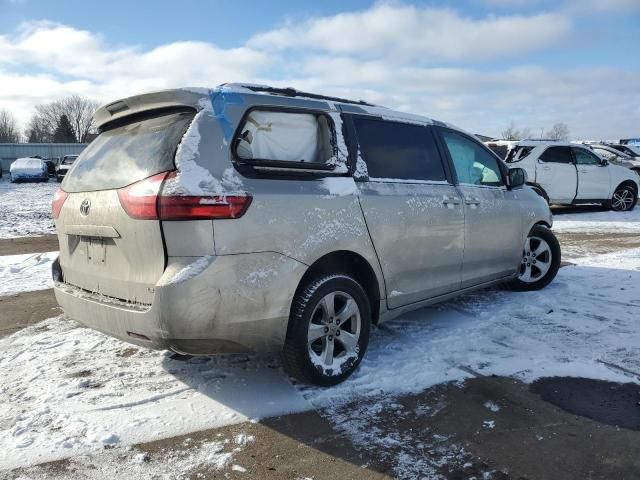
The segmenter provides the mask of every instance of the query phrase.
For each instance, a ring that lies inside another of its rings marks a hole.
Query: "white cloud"
[[[503,16],[489,16],[480,20],[461,16],[451,9],[423,8],[398,4],[378,4],[366,10],[313,19],[298,25],[289,25],[253,36],[247,44],[257,49],[280,49],[303,48],[340,54],[355,54],[371,57],[384,56],[393,61],[413,59],[424,61],[447,59],[471,61],[513,55],[552,46],[569,35],[571,28],[570,18],[559,13],[544,13],[528,16],[515,15]]]
[[[177,42],[146,50],[136,47],[110,47],[99,36],[87,31],[49,22],[33,22],[20,26],[13,35],[0,35],[0,108],[9,108],[18,116],[21,124],[25,125],[34,106],[73,93],[78,93],[101,101],[105,101],[146,91],[188,85],[213,85],[234,80],[249,80],[271,63],[268,55],[247,47],[222,49],[205,42]],[[40,72],[25,74],[26,70]]]
[[[631,69],[596,68],[574,69],[523,65],[516,54],[559,44],[573,31],[570,22],[562,14],[550,13],[528,16],[494,16],[478,19],[465,18],[451,10],[412,7],[399,4],[378,4],[367,10],[309,20],[299,25],[293,24],[254,36],[242,47],[224,49],[207,42],[181,41],[145,49],[134,45],[109,45],[99,34],[45,21],[22,25],[13,33],[0,36],[0,107],[14,111],[25,126],[34,106],[75,92],[104,102],[141,92],[180,86],[210,86],[229,81],[249,81],[284,86],[359,99],[448,121],[476,133],[498,134],[511,120],[537,131],[559,121],[567,122],[575,136],[611,138],[636,135],[640,119],[640,89],[640,73]],[[483,58],[500,58],[515,54],[510,66],[488,70],[479,60]]]

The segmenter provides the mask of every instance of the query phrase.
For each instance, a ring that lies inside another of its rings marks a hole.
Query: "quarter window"
[[[452,131],[444,130],[442,132],[443,138],[453,162],[459,183],[466,184],[488,186],[500,186],[504,185],[498,159],[490,153],[481,145],[458,133]]]
[[[546,150],[540,156],[540,161],[548,163],[558,163],[571,164],[572,162],[571,151],[569,147],[557,146],[546,148]]]
[[[323,164],[329,163],[333,157],[333,151],[331,129],[326,116],[319,114],[257,110],[253,110],[247,115],[236,141],[236,154],[240,159],[250,161],[278,161]]]
[[[581,165],[600,165],[600,160],[593,154],[581,148],[572,148],[576,159],[576,164]]]
[[[445,181],[446,177],[440,156],[430,127],[374,119],[354,118],[354,122],[357,132],[361,152],[366,163],[369,179],[379,179],[413,181]]]

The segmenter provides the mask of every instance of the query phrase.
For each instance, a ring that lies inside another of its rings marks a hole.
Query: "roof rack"
[[[362,100],[351,100],[343,98],[323,95],[300,91],[290,87],[282,88],[258,85],[238,84],[240,86],[256,92],[261,92],[290,97],[303,97],[321,100],[326,100],[341,103],[362,105],[369,106],[376,106]]]

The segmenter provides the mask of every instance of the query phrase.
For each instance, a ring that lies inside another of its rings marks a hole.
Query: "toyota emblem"
[[[83,216],[87,216],[89,212],[91,204],[91,203],[89,199],[84,199],[81,204],[80,207],[80,212]]]

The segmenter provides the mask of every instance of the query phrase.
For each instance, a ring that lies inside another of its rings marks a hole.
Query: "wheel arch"
[[[357,253],[347,250],[339,250],[324,255],[311,264],[299,282],[294,295],[297,296],[312,277],[327,273],[334,273],[339,272],[351,274],[361,284],[368,296],[371,308],[372,318],[372,323],[377,325],[380,313],[381,291],[377,276],[374,269],[366,259]]]
[[[529,182],[526,182],[526,185],[530,186],[530,187],[539,189],[542,194],[543,198],[549,203],[549,197],[545,189],[539,184],[535,182]]]

